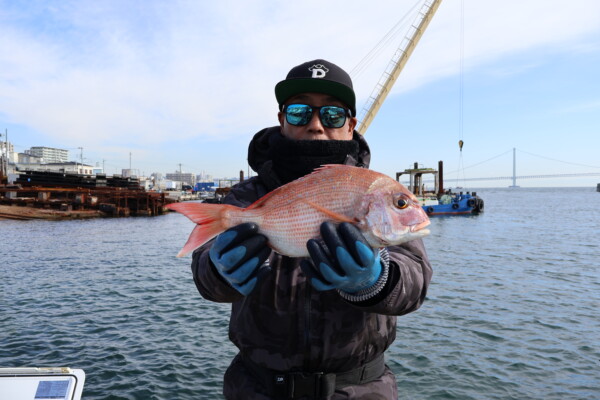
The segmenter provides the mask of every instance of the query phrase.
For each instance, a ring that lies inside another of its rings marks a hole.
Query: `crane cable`
[[[464,142],[463,140],[464,122],[464,0],[461,0],[460,33],[460,43],[459,66],[459,121],[458,125],[459,141],[458,140],[459,148],[459,155],[458,170],[456,186],[459,187],[460,172],[462,172],[463,181],[465,180],[464,165],[462,150]]]
[[[359,76],[372,64],[374,60],[390,42],[395,41],[396,37],[403,31],[408,21],[408,17],[413,13],[417,6],[423,0],[418,0],[412,7],[383,37],[359,62],[350,72],[350,75],[354,78]]]

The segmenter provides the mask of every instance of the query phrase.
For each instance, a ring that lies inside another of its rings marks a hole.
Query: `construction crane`
[[[360,134],[364,135],[394,84],[430,22],[438,8],[442,0],[426,0],[424,3],[411,27],[392,58],[362,110],[359,125],[357,130]]]

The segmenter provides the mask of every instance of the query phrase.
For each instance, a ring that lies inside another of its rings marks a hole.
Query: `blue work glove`
[[[320,228],[323,243],[311,238],[306,244],[313,263],[303,259],[301,266],[304,272],[310,279],[313,286],[320,291],[336,289],[352,294],[371,287],[376,283],[382,272],[382,265],[380,259],[379,251],[371,248],[362,234],[357,227],[349,223],[343,223],[337,226],[330,222],[323,222]]]
[[[209,252],[209,257],[219,273],[232,287],[245,296],[251,293],[260,277],[271,271],[268,266],[263,266],[271,251],[267,244],[267,238],[263,235],[258,233],[258,226],[254,223],[243,223],[227,230],[217,236]]]

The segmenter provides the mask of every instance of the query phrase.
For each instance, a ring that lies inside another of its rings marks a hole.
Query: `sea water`
[[[435,272],[425,304],[416,312],[399,318],[397,339],[386,354],[387,363],[397,375],[400,396],[404,399],[600,399],[600,197],[594,188],[520,189],[479,189],[478,194],[486,201],[484,214],[464,217],[434,217],[425,243]],[[175,258],[194,225],[184,217],[174,213],[159,217],[62,221],[0,221],[0,367],[43,366],[67,366],[86,370],[85,399],[221,399],[222,375],[237,349],[227,340],[229,306],[203,300],[196,291],[189,266],[190,258]]]

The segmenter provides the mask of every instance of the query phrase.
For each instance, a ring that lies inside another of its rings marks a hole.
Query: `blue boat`
[[[478,214],[484,211],[484,201],[474,192],[462,192],[454,193],[449,189],[444,191],[443,184],[443,162],[439,161],[437,170],[430,168],[419,168],[418,163],[414,163],[414,168],[405,170],[402,172],[396,172],[396,180],[399,181],[402,175],[408,174],[410,178],[410,182],[408,188],[419,200],[423,208],[429,216],[444,215],[461,215]],[[434,180],[433,190],[427,190],[423,182],[423,175],[432,175]]]

